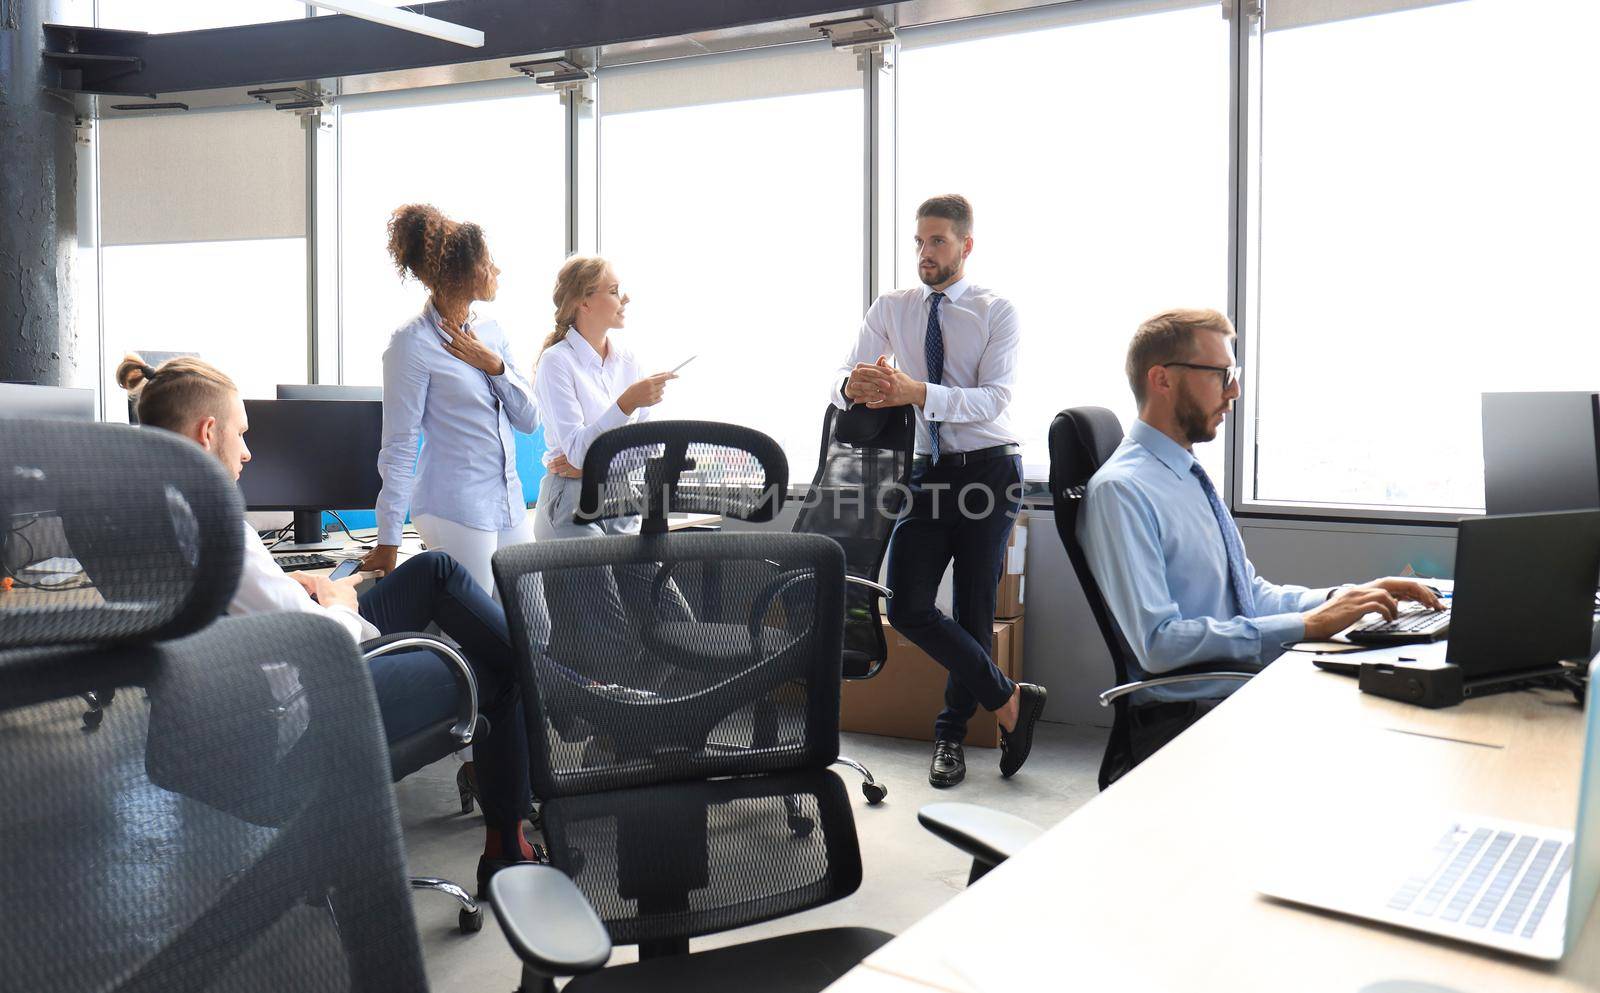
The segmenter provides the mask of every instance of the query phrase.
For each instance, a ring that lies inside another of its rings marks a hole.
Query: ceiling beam
[[[483,48],[469,48],[344,15],[307,18],[200,31],[155,34],[53,26],[46,28],[47,48],[90,56],[119,56],[126,61],[108,69],[81,59],[57,81],[57,89],[117,95],[157,95],[351,76],[507,58],[676,36],[863,9],[837,0],[448,0],[414,5],[430,16],[484,32]]]

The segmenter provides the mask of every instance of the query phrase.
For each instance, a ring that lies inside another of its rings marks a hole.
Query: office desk
[[[1271,901],[1256,894],[1252,872],[1270,856],[1344,814],[1403,817],[1405,812],[1450,807],[1551,825],[1571,825],[1575,815],[1583,719],[1570,694],[1542,691],[1480,698],[1444,711],[1428,711],[1362,695],[1351,678],[1316,671],[1303,656],[1276,662],[1193,728],[1000,868],[889,943],[830,988],[839,993],[904,993],[913,986],[959,993],[1045,989],[1169,991],[1210,990],[1330,990],[1396,993],[1600,990],[1600,913],[1592,913],[1583,938],[1557,967]],[[1437,986],[1379,985],[1397,979]]]

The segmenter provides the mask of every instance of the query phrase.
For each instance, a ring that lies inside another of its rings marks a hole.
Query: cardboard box
[[[876,677],[870,680],[845,681],[842,688],[841,730],[932,741],[935,719],[942,708],[947,671],[884,621],[884,632],[889,648],[887,663]],[[992,655],[1000,669],[1013,679],[1020,679],[1023,659],[1023,620],[1016,619],[994,622]],[[998,726],[994,715],[980,707],[969,724],[966,746],[998,748]]]
[[[1023,615],[1025,602],[1025,563],[1030,530],[1026,512],[1019,514],[1010,535],[997,596],[996,618],[1003,619],[1017,618]]]

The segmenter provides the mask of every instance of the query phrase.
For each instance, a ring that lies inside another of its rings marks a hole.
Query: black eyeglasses
[[[1224,392],[1233,388],[1239,381],[1241,370],[1241,366],[1217,366],[1183,362],[1170,362],[1161,364],[1165,366],[1174,366],[1211,371],[1219,374],[1222,381],[1222,388]]]

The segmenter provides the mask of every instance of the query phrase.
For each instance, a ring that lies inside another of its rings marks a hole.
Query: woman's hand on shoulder
[[[443,328],[450,340],[443,346],[453,356],[492,376],[499,376],[505,372],[505,363],[499,354],[481,341],[473,331],[445,322]]]

